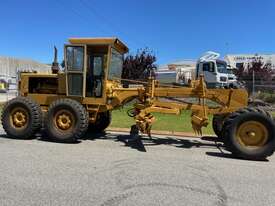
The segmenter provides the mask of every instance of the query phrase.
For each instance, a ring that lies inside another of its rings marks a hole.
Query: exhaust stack
[[[52,68],[50,69],[52,69],[52,73],[55,74],[57,74],[59,71],[59,64],[57,58],[58,51],[55,45],[54,48],[54,60],[52,64]]]

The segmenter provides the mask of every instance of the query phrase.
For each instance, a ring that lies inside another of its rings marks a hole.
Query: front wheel
[[[228,118],[225,120],[223,132],[224,136],[224,141],[225,145],[232,153],[234,155],[241,158],[255,160],[265,159],[267,157],[273,154],[275,147],[275,126],[272,119],[269,116],[251,109],[247,108],[248,109],[242,109],[234,113],[230,114]]]

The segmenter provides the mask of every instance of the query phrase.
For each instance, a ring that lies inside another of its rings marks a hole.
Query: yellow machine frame
[[[85,97],[85,81],[83,84],[83,96],[68,96],[68,82],[66,78],[66,73],[52,74],[22,73],[20,82],[19,91],[20,95],[29,97],[35,100],[41,106],[44,111],[47,111],[48,106],[55,100],[65,97],[75,99],[85,106],[90,116],[89,121],[95,123],[98,113],[115,109],[136,98],[138,100],[133,109],[135,121],[139,129],[144,133],[150,134],[151,127],[154,120],[152,113],[158,112],[172,114],[179,114],[184,110],[192,110],[192,121],[193,129],[199,134],[201,134],[201,128],[208,125],[208,114],[222,114],[226,115],[247,106],[248,100],[248,95],[246,91],[242,89],[207,89],[202,75],[199,80],[192,80],[188,87],[177,87],[173,86],[167,87],[167,85],[160,85],[155,79],[151,78],[141,86],[134,88],[122,88],[121,79],[115,80],[109,80],[106,74],[104,78],[103,93],[101,98],[91,97]],[[81,46],[85,48],[83,77],[84,81],[87,67],[86,62],[86,55],[87,46],[96,45],[104,45],[108,47],[107,67],[103,69],[107,75],[110,66],[111,52],[111,48],[115,48],[122,54],[127,53],[128,49],[121,41],[116,38],[71,38],[66,46]],[[35,92],[30,92],[30,86],[29,82],[30,78],[36,78],[55,79],[57,86],[52,86],[46,83],[42,87],[44,88]],[[163,101],[162,97],[180,98],[180,101]],[[189,102],[182,98],[196,98],[195,102]],[[209,100],[213,103],[209,105],[206,100]],[[48,90],[56,92],[47,92]]]

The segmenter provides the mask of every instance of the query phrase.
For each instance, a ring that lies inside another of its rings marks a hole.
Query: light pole
[[[255,93],[255,76],[254,67],[252,72],[253,72],[252,76],[253,74],[252,85],[252,94],[254,99]]]

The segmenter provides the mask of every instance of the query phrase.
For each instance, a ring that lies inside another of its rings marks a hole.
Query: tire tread
[[[19,96],[9,101],[3,106],[1,118],[3,128],[7,134],[7,135],[12,137],[26,139],[30,138],[41,128],[42,124],[42,111],[40,107],[36,102],[29,98],[27,97]],[[29,110],[32,122],[31,121],[31,126],[28,133],[22,133],[22,135],[18,134],[12,134],[10,130],[10,126],[6,119],[9,114],[10,110],[10,108],[15,104],[21,104],[23,105]]]

